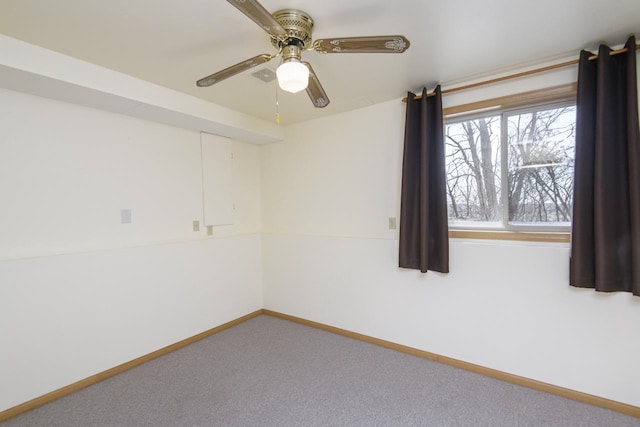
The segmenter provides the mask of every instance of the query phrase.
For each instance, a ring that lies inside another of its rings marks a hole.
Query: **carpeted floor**
[[[151,426],[425,426],[598,426],[640,426],[639,419],[493,379],[287,321],[263,315],[54,402],[2,423],[0,427]]]

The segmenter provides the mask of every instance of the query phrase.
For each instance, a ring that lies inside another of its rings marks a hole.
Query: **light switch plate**
[[[132,210],[130,209],[122,209],[120,213],[121,213],[121,224],[131,224],[132,222]]]
[[[193,223],[193,230],[194,232],[198,232],[200,229],[200,224],[198,220],[194,220]]]

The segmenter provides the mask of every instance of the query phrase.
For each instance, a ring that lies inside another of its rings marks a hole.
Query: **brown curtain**
[[[636,72],[636,52],[635,37],[630,37],[626,44],[627,52],[616,55],[610,55],[611,48],[600,46],[597,60],[589,61],[590,52],[581,52],[579,67],[577,101],[574,200],[570,270],[570,284],[577,287],[584,287],[606,292],[627,291],[640,296],[640,145]]]
[[[407,98],[402,178],[399,248],[399,267],[417,269],[426,274],[427,270],[449,273],[448,223],[445,186],[446,182],[442,104],[440,86],[435,89],[434,96],[428,96],[425,88],[420,99],[409,91]]]

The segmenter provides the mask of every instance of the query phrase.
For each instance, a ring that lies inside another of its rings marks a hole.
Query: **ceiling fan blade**
[[[275,56],[267,54],[261,54],[249,59],[224,69],[201,79],[197,81],[197,86],[202,87],[208,87],[225,79],[261,64],[267,62]]]
[[[313,45],[313,50],[323,53],[401,53],[410,47],[410,41],[401,35],[383,35],[381,36],[347,37],[340,38],[322,39],[316,40]]]
[[[330,102],[330,101],[323,88],[319,81],[318,77],[311,66],[308,62],[302,62],[309,70],[309,82],[306,91],[309,97],[316,108],[323,108],[327,106]]]
[[[285,38],[287,34],[286,30],[274,18],[257,0],[226,0],[252,20],[271,36]]]

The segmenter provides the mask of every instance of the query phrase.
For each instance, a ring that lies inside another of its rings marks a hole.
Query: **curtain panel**
[[[446,178],[444,148],[444,132],[441,91],[439,85],[432,96],[428,96],[426,87],[419,98],[409,91],[407,98],[402,178],[399,247],[399,266],[403,268],[417,269],[424,273],[430,270],[445,273],[449,273],[449,254],[448,223],[446,197]]]
[[[590,288],[603,292],[626,291],[640,296],[640,139],[638,109],[635,37],[630,37],[626,44],[627,51],[617,55],[610,55],[611,49],[606,46],[600,46],[597,60],[588,60],[592,53],[584,51],[580,54],[577,99],[574,199],[570,268],[570,282],[572,286]]]

